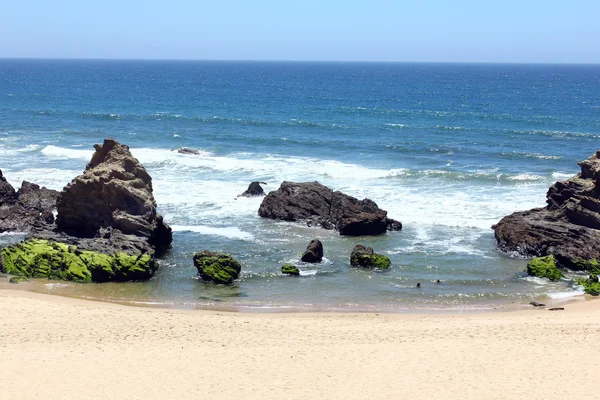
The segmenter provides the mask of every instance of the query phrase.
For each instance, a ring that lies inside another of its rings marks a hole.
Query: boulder
[[[37,239],[31,239],[24,242],[2,249],[0,259],[0,266],[3,272],[21,277],[55,279],[79,282],[87,282],[124,281],[149,279],[158,267],[152,255],[142,254],[132,256],[121,252],[110,255],[87,251],[82,251],[70,245]]]
[[[282,266],[281,270],[282,274],[285,274],[295,276],[299,276],[300,274],[300,272],[298,268],[294,266],[289,264],[286,264]]]
[[[196,155],[197,155],[201,154],[199,150],[197,150],[185,147],[184,147],[177,149],[177,152],[181,154]]]
[[[500,249],[514,256],[529,257],[554,256],[557,266],[576,270],[589,270],[593,263],[600,259],[600,150],[591,157],[579,163],[581,173],[565,181],[557,182],[548,189],[546,207],[517,212],[505,217],[492,227]]]
[[[321,242],[317,239],[313,239],[308,245],[306,249],[301,258],[301,261],[311,263],[318,263],[322,261],[323,255],[323,246]]]
[[[16,193],[13,187],[0,172],[0,205],[9,204],[16,202]]]
[[[251,184],[247,187],[249,188],[237,197],[243,196],[241,197],[255,197],[262,196],[266,195],[261,185],[266,185],[266,183],[265,182],[261,182],[255,181],[256,182],[251,182]]]
[[[355,267],[359,267],[369,269],[376,269],[385,270],[389,269],[391,263],[390,259],[386,256],[379,254],[375,253],[371,247],[366,247],[358,243],[353,249],[350,258],[350,262],[351,266]]]
[[[56,226],[59,230],[76,237],[89,238],[110,236],[114,231],[119,231],[115,238],[126,239],[127,236],[135,236],[147,242],[145,252],[160,252],[168,248],[172,240],[171,228],[164,223],[163,219],[156,211],[156,204],[153,194],[151,178],[139,161],[131,155],[128,147],[119,143],[113,139],[106,139],[103,144],[94,146],[96,151],[84,172],[65,187],[58,197]]]
[[[241,265],[228,254],[224,254],[211,251],[205,250],[201,252],[194,254],[193,259],[194,264],[198,271],[198,273],[203,280],[213,282],[219,284],[231,284],[234,280],[238,278],[241,271]]]
[[[564,276],[562,273],[556,266],[555,260],[554,256],[550,255],[549,256],[539,257],[535,258],[527,263],[527,271],[528,275],[543,278],[547,278],[551,281],[557,281]]]
[[[369,199],[360,200],[340,192],[334,191],[318,182],[309,182],[299,183],[286,181],[282,183],[278,190],[271,192],[263,199],[258,212],[261,217],[289,221],[305,221],[310,226],[318,226],[328,229],[337,229],[341,235],[357,236],[364,235],[377,235],[382,234],[389,230],[399,230],[403,227],[400,222],[387,218],[387,212],[379,208],[376,203]]]

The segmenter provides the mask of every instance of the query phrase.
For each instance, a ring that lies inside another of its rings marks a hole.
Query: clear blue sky
[[[269,0],[234,1],[230,0],[135,0],[99,0],[90,5],[88,0],[13,0],[4,2],[0,19],[0,57],[178,59],[293,60],[403,61],[600,63],[600,0],[478,0],[414,0],[410,1],[362,0],[305,0],[301,1]]]

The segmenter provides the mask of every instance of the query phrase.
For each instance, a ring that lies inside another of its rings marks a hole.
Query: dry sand
[[[254,314],[138,308],[2,289],[0,293],[0,399],[369,399],[569,399],[593,397],[598,393],[600,346],[600,300],[566,304],[565,311],[532,310],[463,315],[331,314]]]

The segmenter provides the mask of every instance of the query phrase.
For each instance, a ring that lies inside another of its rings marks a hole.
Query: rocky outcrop
[[[340,192],[334,191],[318,182],[295,183],[286,181],[282,183],[279,189],[268,194],[261,203],[258,213],[261,217],[289,221],[306,221],[309,226],[320,226],[326,229],[337,229],[341,235],[357,236],[364,235],[377,235],[382,234],[389,230],[399,230],[403,227],[400,222],[387,218],[387,212],[379,208],[376,203],[369,199],[360,200]]]
[[[11,184],[4,179],[0,179],[0,232],[10,231],[15,232],[29,232],[36,227],[54,223],[54,218],[53,211],[56,206],[56,202],[59,192],[48,189],[26,181],[23,181],[20,189],[16,193]]]
[[[390,259],[386,256],[374,252],[374,250],[370,247],[366,247],[358,243],[353,249],[350,258],[350,262],[351,266],[355,267],[359,267],[369,269],[376,269],[385,270],[389,269],[391,263]]]
[[[313,239],[308,245],[306,249],[301,258],[301,261],[311,263],[318,263],[322,261],[323,255],[323,246],[319,239]]]
[[[266,195],[261,185],[266,185],[266,183],[264,182],[260,182],[254,181],[256,182],[251,182],[251,184],[247,187],[249,188],[237,197],[256,197],[262,196]]]
[[[181,154],[193,155],[197,155],[201,154],[199,150],[189,148],[185,147],[184,147],[177,149],[177,152]]]
[[[73,236],[83,238],[110,238],[118,249],[120,241],[127,241],[130,236],[133,243],[147,243],[138,250],[145,253],[161,252],[169,246],[172,240],[171,230],[156,210],[156,204],[153,194],[151,178],[141,163],[131,155],[129,148],[112,139],[106,139],[103,144],[94,146],[96,151],[83,174],[77,177],[62,190],[57,201],[57,214],[56,225],[58,230]],[[128,247],[125,242],[123,246]]]
[[[198,271],[199,275],[203,280],[213,282],[217,284],[231,284],[234,280],[238,278],[241,271],[241,265],[228,254],[224,254],[206,250],[199,253],[194,254],[193,259],[194,264]]]
[[[294,276],[299,276],[300,274],[300,272],[298,268],[294,266],[289,264],[286,264],[282,266],[281,270],[282,274],[284,274]]]
[[[505,217],[493,227],[498,245],[500,249],[513,255],[525,257],[536,257],[553,255],[558,266],[576,270],[588,270],[593,262],[600,259],[600,150],[591,157],[579,163],[581,173],[568,180],[555,183],[547,192],[547,207],[518,212]]]
[[[45,240],[31,239],[16,245],[5,248],[1,251],[0,263],[4,272],[21,277],[55,279],[79,282],[89,282],[124,281],[149,279],[157,268],[157,264],[153,257],[147,254],[141,254],[133,256],[121,252],[110,255],[87,251],[81,251],[74,246]]]

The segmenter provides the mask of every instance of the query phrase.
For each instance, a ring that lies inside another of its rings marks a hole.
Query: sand
[[[10,290],[0,290],[0,399],[368,399],[567,399],[593,397],[598,393],[600,346],[600,301],[584,301],[566,304],[564,311],[532,310],[460,315],[358,314],[248,314],[206,311],[139,308]]]

